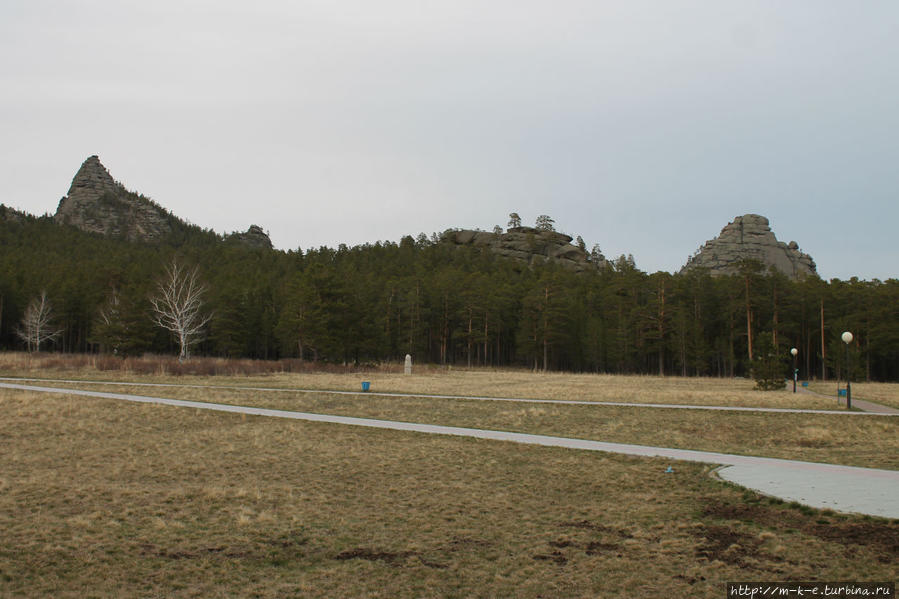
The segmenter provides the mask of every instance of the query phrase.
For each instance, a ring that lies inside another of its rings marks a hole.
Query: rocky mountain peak
[[[85,231],[135,241],[151,242],[157,241],[174,232],[181,231],[191,226],[142,195],[129,191],[114,179],[95,154],[85,160],[73,178],[68,194],[60,200],[54,219],[59,224],[70,225]],[[235,233],[227,237],[250,247],[272,249],[271,240],[262,228],[252,224],[245,233]]]
[[[107,193],[116,194],[122,190],[100,161],[98,155],[93,155],[87,158],[76,173],[66,197],[75,202],[86,199],[93,200]]]
[[[54,219],[57,223],[71,225],[84,231],[123,238],[133,241],[154,241],[171,232],[170,218],[166,211],[143,196],[130,192],[114,180],[95,154],[85,160],[74,177],[67,195],[61,199]]]
[[[707,268],[713,276],[726,275],[738,272],[740,260],[755,260],[768,267],[775,268],[795,281],[811,274],[816,274],[816,265],[810,256],[800,251],[798,244],[794,240],[787,244],[777,240],[766,217],[756,214],[747,214],[736,218],[723,228],[719,236],[706,242],[687,262],[681,272],[696,268]]]

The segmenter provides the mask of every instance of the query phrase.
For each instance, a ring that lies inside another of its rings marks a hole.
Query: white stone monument
[[[412,358],[410,354],[407,354],[405,358],[404,371],[404,375],[412,375]]]

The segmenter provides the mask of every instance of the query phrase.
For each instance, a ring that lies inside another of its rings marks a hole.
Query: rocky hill
[[[738,271],[739,262],[743,260],[755,260],[766,266],[775,268],[794,280],[800,279],[808,275],[816,274],[816,266],[811,256],[800,251],[797,243],[793,240],[788,244],[778,241],[770,228],[768,219],[763,216],[755,214],[747,214],[742,216],[738,216],[722,230],[718,237],[708,241],[690,258],[685,266],[681,269],[681,273],[694,268],[707,268],[712,276],[732,274]]]
[[[246,232],[242,233],[234,233],[227,237],[227,241],[234,241],[254,248],[267,249],[273,249],[273,245],[269,237],[262,228],[254,224],[250,226]]]
[[[571,270],[580,272],[596,268],[602,265],[591,262],[585,250],[571,244],[572,237],[558,232],[527,227],[514,227],[508,229],[506,233],[465,230],[451,230],[444,233],[440,241],[450,243],[460,246],[472,246],[486,248],[500,256],[512,259],[528,265],[543,262],[553,261]]]
[[[172,231],[171,217],[166,211],[146,198],[128,191],[110,175],[97,156],[90,156],[81,166],[74,178],[67,195],[61,199],[54,218],[57,223],[71,225],[84,231],[125,238],[130,241],[155,241]]]
[[[54,219],[58,224],[69,225],[85,231],[135,241],[151,242],[161,240],[175,230],[190,227],[186,223],[144,196],[129,191],[120,183],[115,181],[96,155],[86,159],[75,175],[67,195],[60,200]],[[255,247],[272,247],[270,239],[259,227],[251,226],[248,232],[237,239]]]

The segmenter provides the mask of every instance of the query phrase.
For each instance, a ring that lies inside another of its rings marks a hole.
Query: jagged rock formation
[[[172,216],[159,206],[142,196],[128,191],[119,183],[115,181],[95,154],[86,160],[75,175],[67,195],[61,199],[54,219],[57,223],[71,225],[85,231],[124,238],[130,241],[151,241],[159,239],[172,231]]]
[[[500,256],[516,260],[529,265],[534,263],[554,261],[567,268],[580,272],[602,266],[590,261],[587,252],[570,243],[573,237],[553,231],[544,231],[529,227],[513,227],[505,233],[498,233],[468,230],[451,230],[444,233],[440,241],[461,246],[484,247]]]
[[[718,237],[706,242],[688,261],[682,269],[681,273],[694,268],[707,268],[712,276],[732,274],[738,271],[739,262],[743,260],[752,260],[760,262],[764,266],[773,267],[795,280],[816,273],[816,265],[810,256],[800,251],[797,243],[793,240],[788,244],[778,241],[770,228],[768,219],[755,213],[742,216],[737,216],[734,221],[725,226]]]
[[[27,215],[23,212],[18,211],[2,204],[0,204],[0,222],[21,223],[25,222]]]
[[[175,231],[192,227],[146,197],[129,191],[121,184],[115,181],[96,155],[86,159],[76,174],[67,195],[61,199],[54,220],[60,224],[72,225],[84,231],[136,241],[157,241]],[[273,249],[272,243],[267,234],[258,226],[252,224],[246,233],[234,233],[228,239],[257,248]]]
[[[273,249],[273,245],[269,237],[262,228],[254,224],[250,226],[248,230],[244,233],[234,233],[228,237],[228,239],[241,243],[253,248],[268,249]]]

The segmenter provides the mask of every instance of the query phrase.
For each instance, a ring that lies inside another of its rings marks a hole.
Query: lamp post
[[[853,334],[847,331],[842,333],[841,338],[846,346],[846,373],[847,385],[846,389],[847,405],[847,410],[851,409],[851,393],[850,370],[850,359],[849,346],[853,339]]]
[[[795,347],[790,350],[790,352],[793,358],[793,393],[796,393],[797,380],[798,376],[798,371],[796,367],[796,362],[798,351]]]

